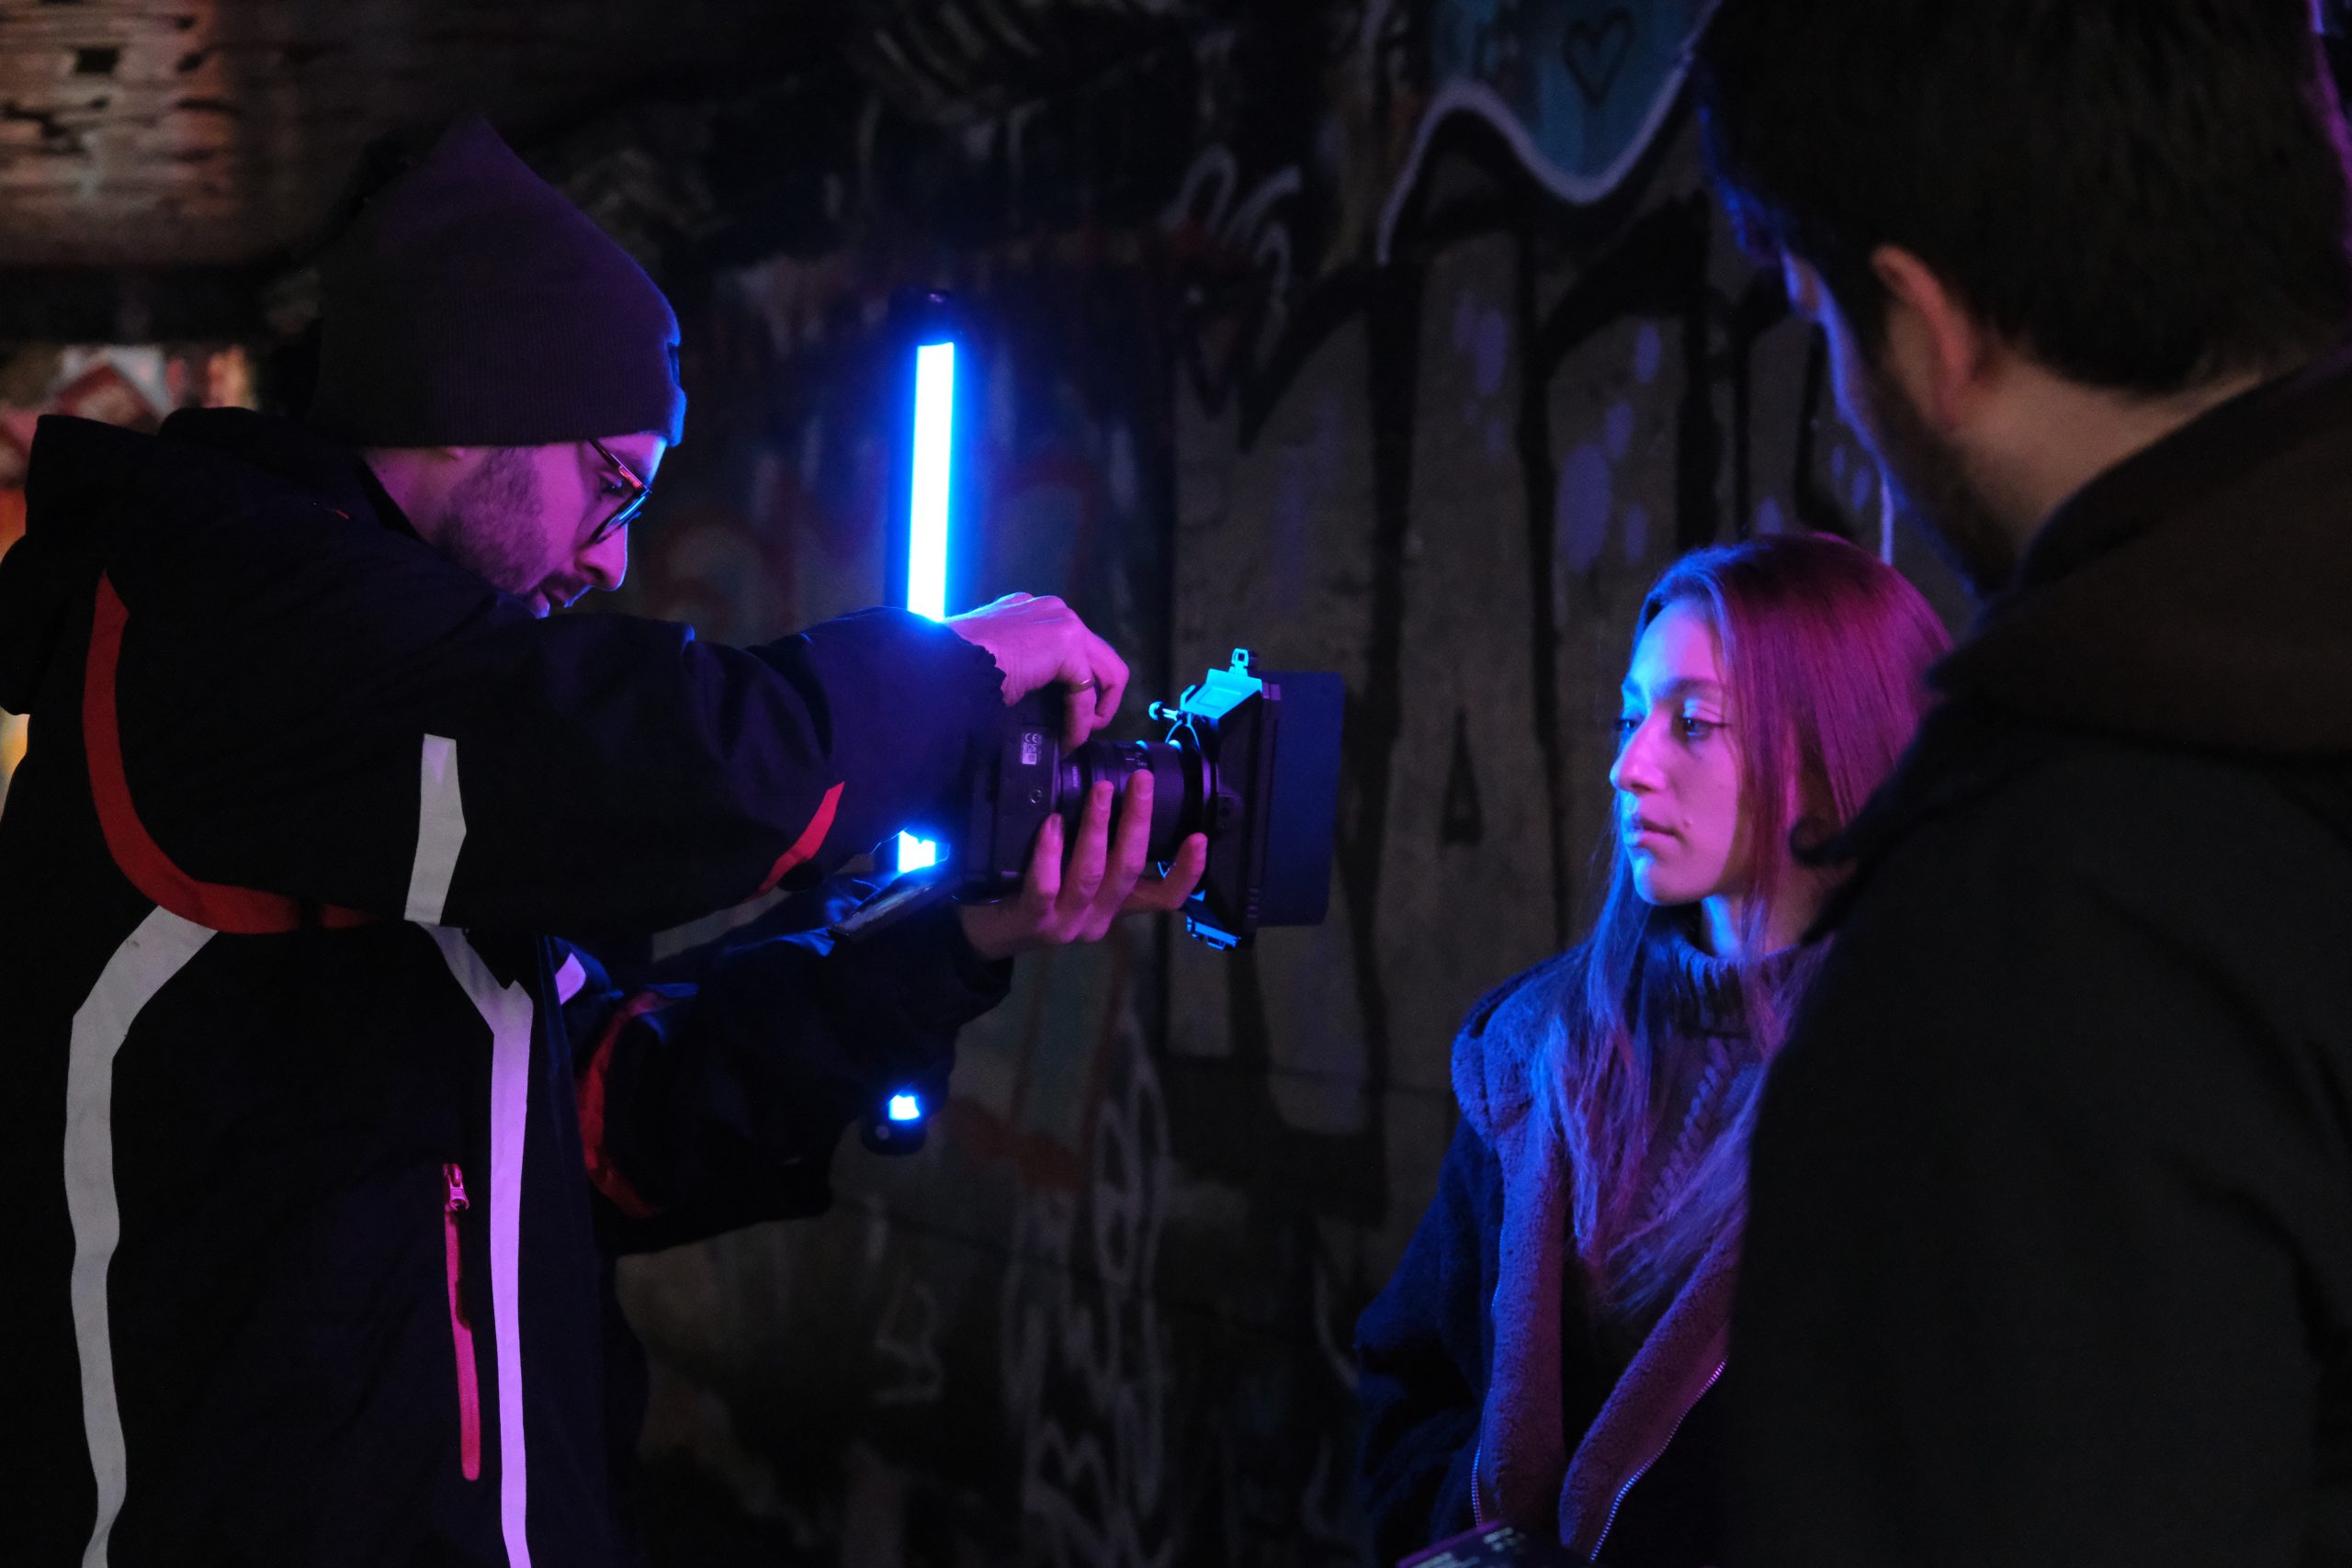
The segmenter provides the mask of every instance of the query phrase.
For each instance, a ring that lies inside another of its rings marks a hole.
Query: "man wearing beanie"
[[[944,625],[877,609],[753,649],[715,647],[673,624],[548,613],[624,576],[628,523],[684,423],[673,311],[643,272],[476,120],[458,124],[372,195],[325,262],[322,378],[308,425],[232,410],[178,413],[153,438],[66,418],[42,421],[30,464],[27,536],[0,563],[0,706],[39,716],[0,829],[0,980],[14,1111],[0,1222],[10,1464],[0,1468],[1,1557],[22,1564],[613,1564],[635,1560],[626,1501],[642,1370],[612,1297],[612,1257],[824,1207],[831,1149],[894,1088],[944,1075],[956,1029],[1003,996],[1012,952],[1101,935],[1122,908],[1170,908],[1199,877],[1197,840],[1167,879],[1139,882],[1149,800],[1096,798],[1068,848],[1049,829],[1021,897],[993,909],[940,909],[856,944],[829,942],[814,886],[947,797],[1008,702],[1053,681],[1072,686],[1074,736],[1115,709],[1125,669],[1058,601],[1016,597]],[[771,919],[625,990],[553,932],[658,931],[778,888],[805,890]]]

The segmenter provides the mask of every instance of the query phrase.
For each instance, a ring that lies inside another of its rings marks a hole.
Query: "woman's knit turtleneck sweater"
[[[1597,1416],[1581,1435],[1564,1431],[1562,1349],[1563,1292],[1582,1274],[1573,1257],[1566,1160],[1556,1125],[1538,1091],[1538,1064],[1564,989],[1587,954],[1582,948],[1532,974],[1456,1041],[1453,1077],[1464,1116],[1495,1150],[1505,1184],[1491,1370],[1481,1423],[1476,1484],[1481,1516],[1544,1529],[1556,1521],[1560,1540],[1589,1554],[1601,1542],[1621,1496],[1667,1446],[1682,1418],[1719,1374],[1739,1235],[1734,1222],[1692,1265],[1679,1290],[1652,1314]],[[1641,954],[1634,1027],[1673,1038],[1655,1057],[1666,1068],[1657,1094],[1663,1123],[1677,1129],[1654,1145],[1655,1191],[1671,1190],[1678,1165],[1697,1158],[1761,1071],[1763,1053],[1749,1032],[1736,964],[1709,955],[1661,921]],[[1794,949],[1765,960],[1758,977],[1777,996],[1792,997],[1809,976],[1816,953]]]
[[[1677,925],[1661,920],[1647,935],[1635,981],[1640,990],[1634,1024],[1653,1044],[1651,1097],[1655,1134],[1647,1151],[1639,1223],[1646,1223],[1681,1193],[1694,1168],[1735,1121],[1759,1087],[1768,1045],[1748,1024],[1748,1002],[1738,963],[1702,951]],[[1812,971],[1819,950],[1795,947],[1770,955],[1756,965],[1753,983],[1785,1011]],[[1645,1327],[1656,1313],[1636,1314]]]

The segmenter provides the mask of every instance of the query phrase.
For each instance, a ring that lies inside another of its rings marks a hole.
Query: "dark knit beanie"
[[[372,195],[322,259],[322,355],[310,423],[354,444],[372,446],[538,446],[642,432],[680,440],[685,401],[678,381],[679,325],[666,299],[638,264],[582,212],[531,171],[479,116],[455,121],[423,155]]]

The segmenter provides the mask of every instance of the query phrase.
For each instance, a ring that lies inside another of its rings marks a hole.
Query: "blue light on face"
[[[891,1096],[888,1108],[888,1114],[890,1121],[897,1122],[907,1122],[921,1121],[924,1112],[919,1097],[910,1092]]]
[[[910,521],[907,608],[935,621],[945,619],[953,445],[956,346],[952,341],[920,345],[916,355]],[[939,857],[935,843],[901,833],[899,843],[899,869],[901,874],[935,865]]]

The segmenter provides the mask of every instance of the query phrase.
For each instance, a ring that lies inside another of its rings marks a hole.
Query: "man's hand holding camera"
[[[1061,599],[1015,592],[945,622],[953,631],[991,654],[1003,674],[1003,696],[1009,706],[1041,687],[1057,682],[1069,689],[1065,745],[1075,748],[1108,723],[1118,708],[1129,678],[1128,667],[1108,643],[1089,629]]]
[[[1116,830],[1113,831],[1113,786],[1098,783],[1089,795],[1075,839],[1067,845],[1060,817],[1049,818],[1040,830],[1022,888],[1014,897],[994,905],[969,905],[958,909],[967,939],[982,956],[994,959],[1052,945],[1100,942],[1120,914],[1170,912],[1180,907],[1197,886],[1206,864],[1206,839],[1198,833],[1187,837],[1167,874],[1144,875],[1155,784],[1149,772],[1132,774],[1118,801]]]
[[[1074,836],[1066,833],[1059,817],[1048,818],[1038,835],[1019,892],[997,904],[964,906],[958,912],[967,939],[978,953],[991,960],[1059,944],[1099,942],[1122,914],[1170,912],[1181,907],[1199,884],[1206,864],[1206,838],[1196,833],[1185,839],[1166,874],[1146,874],[1155,781],[1148,770],[1132,775],[1115,803],[1110,784],[1097,784],[1089,795]],[[1127,664],[1058,598],[1015,593],[947,622],[951,628],[991,655],[1002,671],[1008,705],[1051,682],[1069,687],[1065,743],[1080,746],[1114,716],[1128,681]]]

